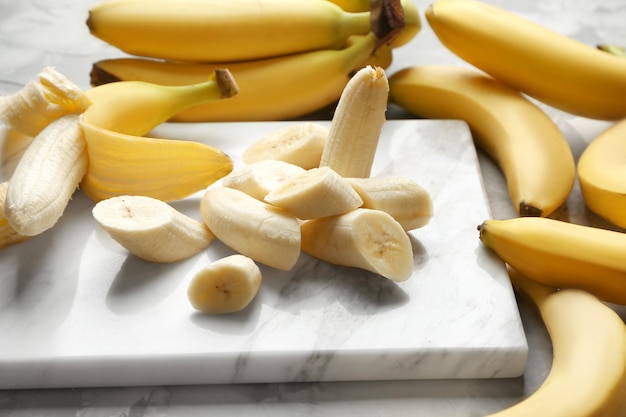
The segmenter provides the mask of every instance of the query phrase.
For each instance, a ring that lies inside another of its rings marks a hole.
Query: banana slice
[[[243,310],[257,295],[262,279],[261,271],[253,260],[240,254],[235,254],[218,260],[198,271],[194,276],[188,288],[188,298],[192,306],[199,311],[211,314],[222,314],[231,313]]]
[[[251,196],[259,200],[263,201],[266,195],[285,181],[306,171],[303,168],[280,160],[262,160],[257,162],[238,166],[228,175],[222,179],[222,185],[242,191]]]
[[[149,262],[166,263],[174,262],[189,258],[208,247],[215,237],[202,222],[187,216],[160,200],[144,196],[118,196],[98,202],[92,210],[93,216],[99,225],[116,241],[131,253]]]
[[[215,236],[226,245],[243,255],[247,256],[260,263],[282,270],[289,270],[295,265],[300,253],[300,230],[298,218],[285,211],[258,200],[241,191],[226,187],[214,187],[207,190],[201,200],[200,209],[203,220]]]
[[[428,224],[433,214],[433,204],[429,194],[424,188],[410,178],[399,176],[386,176],[384,177],[358,178],[347,178],[348,181],[363,200],[363,207],[380,210],[388,213],[401,224],[406,231],[422,227]]]
[[[320,162],[321,157],[328,135],[329,129],[327,126],[312,122],[303,122],[289,125],[283,128],[279,129],[260,139],[247,148],[242,155],[242,160],[246,163],[250,164],[262,160],[280,160],[307,169],[318,167]]]
[[[265,201],[277,207],[287,210],[300,219],[310,219],[331,216],[345,213],[361,206],[363,201],[347,180],[342,177],[329,167],[321,167],[308,170],[299,175],[295,176],[270,192],[265,197]]]
[[[361,268],[381,275],[394,281],[405,281],[411,276],[413,265],[413,255],[411,242],[407,234],[400,224],[390,215],[382,211],[360,208],[342,215],[304,221],[301,226],[303,252],[330,263],[344,266]]]

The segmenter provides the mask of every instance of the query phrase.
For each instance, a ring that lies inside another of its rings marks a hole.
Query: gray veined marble
[[[522,375],[526,364],[527,345],[515,299],[502,263],[480,244],[475,226],[490,216],[476,154],[467,125],[460,121],[407,120],[386,122],[373,169],[373,175],[401,175],[415,179],[431,193],[435,214],[429,225],[410,232],[414,247],[415,270],[408,282],[396,283],[360,269],[337,267],[303,255],[293,270],[285,273],[263,266],[263,284],[259,296],[247,310],[230,316],[207,316],[192,310],[185,293],[195,269],[232,252],[217,241],[205,252],[175,265],[153,265],[131,256],[100,229],[91,217],[92,202],[79,193],[71,203],[60,224],[41,237],[0,252],[3,313],[0,317],[0,332],[6,342],[0,345],[0,388],[21,388],[179,384],[476,378],[507,378]],[[262,122],[258,123],[165,125],[153,131],[153,135],[201,140],[226,150],[237,162],[242,150],[263,134],[293,122]],[[175,203],[180,210],[199,219],[199,194]]]

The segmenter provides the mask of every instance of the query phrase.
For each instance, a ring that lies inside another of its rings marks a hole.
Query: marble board
[[[509,378],[523,374],[527,358],[527,345],[513,291],[502,262],[480,243],[476,227],[490,215],[474,147],[467,126],[462,121],[396,120],[385,123],[372,175],[402,175],[415,179],[431,193],[435,214],[429,225],[411,232],[415,263],[413,277],[399,284],[362,270],[332,266],[303,254],[292,271],[286,272],[262,266],[263,282],[260,293],[250,306],[240,313],[221,316],[204,315],[193,310],[185,295],[193,273],[207,263],[234,252],[217,241],[207,250],[183,262],[169,265],[150,264],[131,256],[96,225],[90,213],[94,203],[78,191],[55,228],[21,244],[0,251],[0,389],[33,388],[318,381],[484,378]],[[238,165],[242,149],[263,135],[292,122],[254,122],[248,123],[164,124],[152,132],[153,136],[198,140],[224,149]],[[200,193],[171,204],[197,219]]]

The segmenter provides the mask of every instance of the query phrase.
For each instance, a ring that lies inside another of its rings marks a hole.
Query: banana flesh
[[[260,269],[252,259],[239,254],[235,254],[222,258],[199,270],[194,276],[188,288],[188,298],[192,306],[199,311],[210,314],[222,314],[238,312],[246,308],[257,295],[262,281],[262,275]]]
[[[386,119],[385,115],[387,107],[389,88],[388,80],[383,68],[367,66],[361,69],[352,77],[343,90],[332,119],[327,141],[322,154],[320,165],[329,167],[344,177],[369,177],[381,131]]]
[[[88,159],[86,143],[80,124],[78,115],[68,114],[55,119],[37,135],[18,163],[8,186],[5,203],[4,214],[9,225],[20,235],[31,236],[40,234],[54,226],[61,216],[87,170]]]
[[[506,179],[510,198],[516,211],[523,216],[548,216],[566,201],[574,185],[576,174],[575,161],[567,140],[552,119],[536,105],[512,88],[489,76],[465,67],[448,65],[425,65],[405,68],[391,75],[389,80],[391,100],[406,110],[422,117],[436,119],[460,119],[467,122],[471,130],[475,143],[498,164]]]
[[[504,220],[487,220],[479,226],[480,240],[513,268],[525,276],[538,282],[558,288],[575,288],[585,290],[604,301],[626,305],[626,234],[618,232],[586,226],[540,217],[521,217]]]
[[[543,384],[532,394],[523,401],[488,417],[521,417],[545,415],[553,416],[574,417],[602,416],[623,417],[626,413],[626,327],[618,314],[595,297],[583,290],[571,289],[558,290],[532,281],[514,270],[510,270],[511,281],[516,289],[528,295],[536,305],[543,320],[552,342],[553,352],[553,362],[549,373]]]
[[[161,200],[143,196],[119,196],[98,202],[93,208],[92,213],[95,220],[112,238],[132,254],[148,262],[171,263],[192,257],[208,247],[215,237],[208,229],[204,223],[187,216]]]
[[[561,110],[583,117],[612,120],[626,117],[626,103],[623,98],[626,94],[626,60],[560,34],[500,8],[477,0],[436,0],[424,11],[428,23],[444,46],[464,60],[518,90],[536,99]]]
[[[290,212],[298,218],[304,220],[344,214],[361,206],[364,202],[347,180],[328,167],[320,167],[308,170],[285,181],[268,193],[264,199],[267,203]]]
[[[95,202],[121,195],[142,195],[168,202],[180,199],[203,190],[232,171],[233,163],[229,156],[218,149],[199,142],[171,139],[162,139],[139,136],[127,135],[105,129],[82,120],[81,124],[89,150],[88,155],[89,161],[88,168],[80,184],[82,191]]]
[[[319,167],[323,151],[327,141],[329,130],[328,126],[313,122],[302,122],[289,125],[274,131],[258,140],[246,148],[242,156],[242,161],[249,164],[265,160],[278,160],[307,169]]]
[[[239,190],[263,202],[268,193],[293,177],[306,172],[302,167],[279,160],[270,160],[262,160],[250,164],[246,164],[235,167],[232,172],[222,179],[221,185]]]
[[[626,228],[626,187],[622,179],[626,176],[626,170],[623,163],[626,155],[626,146],[623,141],[626,134],[626,121],[620,121],[615,124],[595,138],[583,151],[578,161],[577,172],[583,198],[588,208],[610,222],[622,228]]]
[[[301,242],[299,222],[296,217],[286,212],[254,198],[241,191],[232,188],[215,186],[208,189],[201,199],[200,208],[202,219],[214,235],[222,242],[237,252],[250,258],[257,262],[282,270],[290,270],[298,260]]]
[[[370,32],[370,16],[369,12],[349,13],[328,1],[292,0],[286,2],[282,0],[231,0],[227,2],[216,0],[177,0],[121,1],[117,0],[100,3],[90,9],[87,24],[91,34],[129,54],[174,60],[214,62],[242,61],[267,57],[288,55],[307,51],[340,47],[352,35]]]
[[[347,178],[347,180],[363,201],[362,207],[383,211],[389,214],[407,231],[420,228],[428,224],[433,215],[433,203],[427,190],[414,181],[406,177],[398,176],[382,176],[380,177],[356,178]]]
[[[302,251],[314,257],[336,265],[359,268],[373,272],[394,281],[405,281],[411,276],[413,265],[413,255],[411,242],[407,234],[399,223],[388,214],[382,211],[363,208],[359,208],[344,214],[304,221],[301,225]]]
[[[24,241],[28,240],[30,236],[19,235],[9,224],[4,214],[5,200],[8,187],[8,182],[4,182],[0,183],[0,249],[15,245]]]

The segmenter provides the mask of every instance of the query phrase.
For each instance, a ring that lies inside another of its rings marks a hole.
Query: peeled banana
[[[389,77],[390,99],[404,109],[421,117],[437,119],[461,119],[468,123],[476,144],[497,163],[505,176],[510,197],[516,211],[523,216],[548,216],[566,201],[574,185],[576,174],[574,157],[566,139],[558,127],[546,113],[518,92],[490,76],[465,67],[449,65],[424,65],[403,68]]]
[[[551,106],[579,116],[600,119],[619,119],[626,116],[626,60],[548,29],[540,25],[495,6],[476,0],[435,0],[425,11],[427,21],[443,45],[464,60],[514,88]]]
[[[92,213],[95,220],[113,239],[135,256],[150,262],[165,263],[171,263],[186,259],[197,254],[208,247],[215,237],[208,229],[204,223],[187,216],[161,200],[143,196],[119,196],[98,202],[93,208]]]
[[[0,249],[2,249],[22,242],[28,240],[30,236],[19,235],[9,224],[4,214],[5,201],[8,185],[7,181],[0,183]]]
[[[369,177],[382,129],[385,122],[389,89],[388,80],[383,68],[367,66],[361,69],[349,80],[342,93],[333,115],[327,140],[321,157],[320,166],[329,167],[343,177]]]
[[[260,269],[252,259],[240,254],[236,254],[219,259],[195,273],[188,289],[188,299],[194,308],[205,313],[214,314],[223,314],[241,311],[255,298],[261,285],[262,277]]]
[[[526,399],[488,417],[519,417],[538,416],[561,417],[587,417],[591,416],[622,417],[626,414],[626,327],[618,313],[584,290],[570,289],[559,290],[534,282],[511,269],[510,276],[515,288],[529,296],[537,307],[551,339],[553,351],[553,362],[549,373],[543,384]]]
[[[561,289],[572,288],[585,290],[604,301],[626,305],[626,234],[542,217],[521,217],[503,220],[487,220],[479,226],[480,240],[513,268],[525,276],[538,282]]]
[[[413,254],[411,242],[406,232],[399,223],[388,214],[382,211],[362,208],[358,208],[347,213],[335,216],[306,220],[301,225],[302,251],[314,257],[330,263],[343,266],[360,268],[380,275],[394,281],[405,281],[411,276],[413,267]]]
[[[612,223],[626,229],[626,185],[624,181],[626,170],[624,166],[624,159],[626,155],[626,144],[624,140],[626,133],[626,119],[613,125],[594,139],[583,151],[579,159],[577,169],[582,195],[587,207],[600,216]]]

